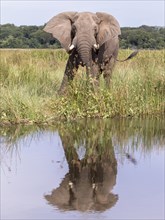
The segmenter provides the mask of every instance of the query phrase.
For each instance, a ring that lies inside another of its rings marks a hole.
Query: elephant
[[[113,207],[117,203],[118,199],[118,195],[112,192],[112,190],[116,183],[117,169],[117,162],[112,144],[111,135],[110,137],[109,132],[105,132],[103,128],[102,133],[97,127],[107,128],[107,123],[102,124],[98,121],[94,124],[88,123],[71,123],[65,124],[63,128],[59,128],[59,134],[61,139],[69,169],[69,171],[64,178],[60,184],[57,188],[52,190],[51,194],[43,195],[49,204],[54,206],[61,210],[76,210],[82,212],[91,210],[100,211],[104,211]],[[83,157],[79,157],[77,150],[80,146],[84,148],[85,152]]]
[[[63,79],[60,87],[59,92],[64,91],[66,86],[74,77],[80,65],[86,67],[87,76],[91,78],[94,85],[99,85],[99,79],[102,72],[106,84],[109,88],[111,76],[116,62],[121,60],[117,59],[119,47],[119,35],[121,35],[121,32],[119,24],[115,17],[109,14],[102,12],[98,12],[94,13],[90,12],[63,12],[58,14],[48,21],[44,28],[44,31],[50,33],[60,42],[62,47],[68,52],[69,56],[66,66]],[[138,51],[134,51],[129,57],[121,61],[122,62],[127,60],[135,56]]]

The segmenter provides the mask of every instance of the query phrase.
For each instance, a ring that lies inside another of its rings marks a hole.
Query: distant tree
[[[5,25],[0,25],[0,48],[60,48],[61,46],[58,40],[53,37],[52,35],[47,33],[43,31],[43,26],[29,26],[23,25],[18,27],[13,24],[3,24]],[[165,28],[163,27],[153,27],[149,26],[143,25],[137,28],[124,27],[120,29],[122,33],[120,37],[120,47],[124,49],[126,48],[151,49],[161,49],[165,48]]]
[[[152,27],[144,25],[138,28],[122,28],[121,43],[121,47],[124,48],[132,47],[148,49],[163,49],[165,46],[165,28],[156,27]]]

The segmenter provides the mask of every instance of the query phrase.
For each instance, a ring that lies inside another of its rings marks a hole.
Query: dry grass
[[[103,79],[101,79],[101,85],[97,91],[90,89],[86,80],[85,73],[85,69],[81,68],[72,84],[68,89],[68,93],[64,96],[58,96],[57,92],[63,76],[66,62],[68,56],[64,50],[1,50],[1,60],[0,64],[1,70],[1,78],[0,117],[2,123],[50,123],[65,119],[75,119],[87,117],[96,117],[103,118],[119,116],[121,117],[134,116],[138,117],[146,115],[159,116],[164,116],[165,112],[165,88],[164,55],[164,51],[140,51],[138,55],[131,60],[124,63],[117,63],[116,67],[113,73],[111,88],[109,90],[104,87]],[[129,50],[121,50],[119,56],[121,59],[126,57],[132,52]]]

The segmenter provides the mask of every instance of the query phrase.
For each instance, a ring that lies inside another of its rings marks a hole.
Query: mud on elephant
[[[119,47],[119,39],[118,37],[121,33],[120,27],[118,21],[111,15],[106,13],[100,12],[93,13],[89,12],[64,12],[55,16],[48,22],[44,28],[44,31],[53,34],[54,37],[59,40],[63,48],[69,53],[69,57],[67,62],[65,71],[61,86],[59,91],[62,92],[70,80],[73,80],[75,74],[78,69],[79,65],[86,66],[87,75],[91,77],[94,84],[98,84],[100,76],[102,72],[107,85],[109,87],[112,71],[117,60],[118,53]],[[135,56],[137,53],[135,50],[128,58],[123,61],[127,60]]]

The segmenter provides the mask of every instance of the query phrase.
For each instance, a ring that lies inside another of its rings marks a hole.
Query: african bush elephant
[[[114,194],[112,190],[116,183],[117,169],[117,162],[112,144],[111,136],[109,132],[105,132],[105,128],[110,126],[106,123],[102,124],[98,121],[91,125],[91,123],[79,123],[65,124],[63,127],[59,128],[59,132],[64,150],[66,159],[68,164],[69,170],[60,184],[57,188],[52,190],[51,194],[44,196],[48,203],[62,210],[67,210],[90,211],[88,210],[102,211],[111,208],[115,205],[118,200],[118,195]],[[85,151],[83,157],[79,157],[77,150],[81,145]]]
[[[54,37],[59,40],[63,48],[70,54],[67,62],[65,71],[60,90],[61,91],[63,90],[68,81],[73,79],[79,65],[86,66],[87,75],[93,79],[94,84],[98,84],[99,77],[102,72],[106,82],[109,87],[111,74],[117,58],[119,46],[119,41],[118,37],[121,33],[119,24],[117,20],[111,15],[106,13],[100,12],[93,13],[89,12],[64,12],[55,16],[48,22],[44,28],[44,31],[53,34]],[[123,60],[124,61],[129,59],[136,55],[137,52],[133,52],[127,59]]]

